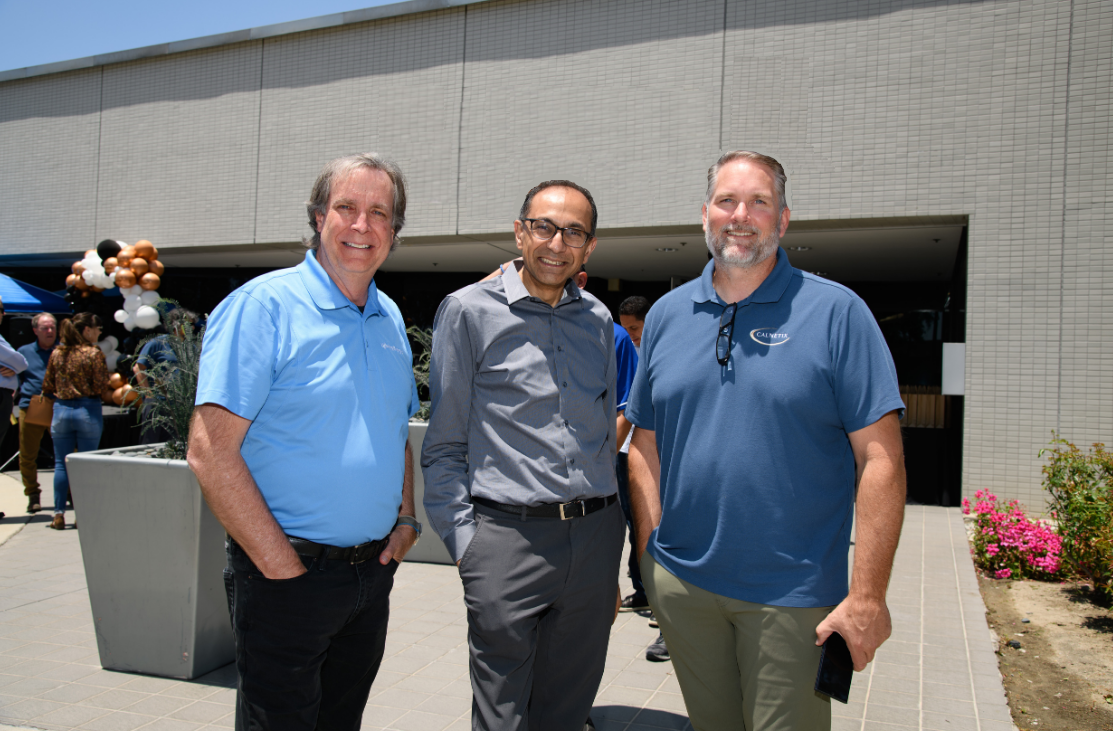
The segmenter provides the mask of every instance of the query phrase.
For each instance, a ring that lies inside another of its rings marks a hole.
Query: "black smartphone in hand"
[[[853,669],[853,663],[849,649],[841,635],[836,632],[831,634],[823,644],[820,661],[815,684],[815,690],[843,703],[847,703],[851,686]]]

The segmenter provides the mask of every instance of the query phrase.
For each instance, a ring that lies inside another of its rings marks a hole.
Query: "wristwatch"
[[[394,528],[400,525],[407,525],[414,529],[417,535],[417,539],[415,539],[414,546],[419,541],[422,531],[422,524],[417,520],[415,516],[401,515],[397,518]]]

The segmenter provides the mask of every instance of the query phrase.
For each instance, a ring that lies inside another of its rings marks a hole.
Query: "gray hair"
[[[400,245],[399,231],[404,227],[407,197],[403,173],[398,165],[375,153],[362,153],[337,158],[328,162],[321,171],[312,189],[310,198],[306,205],[310,227],[314,230],[313,236],[302,240],[307,249],[316,250],[320,244],[320,233],[317,227],[317,213],[326,216],[332,188],[336,181],[361,168],[365,168],[382,171],[390,178],[393,188],[393,200],[392,225],[394,233],[391,252]]]
[[[778,199],[777,215],[779,216],[787,206],[786,193],[787,176],[781,164],[773,157],[750,151],[737,150],[724,153],[708,171],[708,183],[705,200],[705,204],[710,204],[717,182],[718,173],[726,164],[739,160],[743,160],[758,163],[768,168],[773,173],[775,189]]]
[[[53,314],[46,312],[41,312],[31,317],[32,328],[38,328],[40,321],[44,318],[49,318],[53,320],[57,327],[57,318]]]

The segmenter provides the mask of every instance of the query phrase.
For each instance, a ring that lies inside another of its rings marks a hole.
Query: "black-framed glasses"
[[[716,357],[719,364],[724,366],[728,364],[731,348],[735,316],[737,309],[737,303],[733,303],[725,306],[721,316],[716,341]]]
[[[573,248],[582,248],[592,238],[591,234],[581,229],[569,227],[559,227],[547,219],[541,219],[523,218],[522,220],[537,239],[544,241],[554,238],[557,232],[561,232],[563,243]]]

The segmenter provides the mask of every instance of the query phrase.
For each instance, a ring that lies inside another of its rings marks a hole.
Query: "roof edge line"
[[[0,83],[28,78],[102,66],[255,40],[407,15],[446,9],[485,2],[490,0],[406,0],[401,2],[251,28],[102,54],[8,70],[0,71]]]

